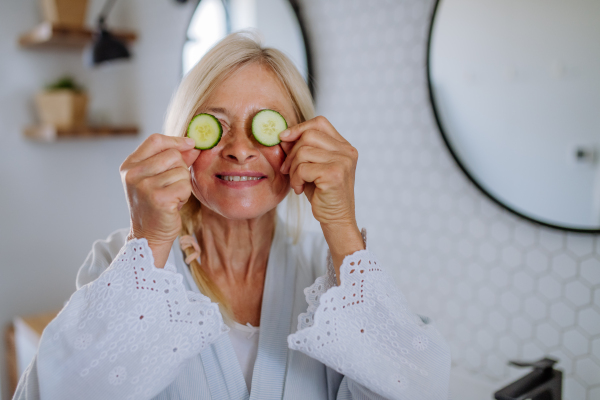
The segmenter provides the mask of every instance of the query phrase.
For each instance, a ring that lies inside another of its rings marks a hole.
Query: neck
[[[204,207],[202,211],[202,221],[200,231],[196,233],[201,249],[201,265],[206,272],[221,281],[225,280],[232,284],[251,284],[253,280],[264,276],[275,228],[276,209],[275,209],[258,218],[246,220],[234,220],[228,219]]]

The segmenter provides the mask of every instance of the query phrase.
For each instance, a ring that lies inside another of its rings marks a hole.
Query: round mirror
[[[600,232],[600,1],[592,0],[439,0],[433,16],[429,41],[428,66],[430,93],[437,120],[444,139],[455,159],[466,174],[482,191],[504,207],[528,219],[550,226],[577,231]]]
[[[257,31],[263,39],[263,44],[268,47],[272,47],[282,51],[292,60],[312,89],[310,80],[311,70],[308,48],[303,29],[295,3],[289,0],[200,0],[190,22],[187,32],[187,39],[183,49],[182,62],[183,74],[185,74],[200,60],[203,55],[227,34],[245,29],[252,29]]]

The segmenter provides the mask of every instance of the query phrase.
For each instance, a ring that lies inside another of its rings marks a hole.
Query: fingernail
[[[185,138],[185,140],[186,144],[191,145],[195,145],[195,140],[191,138]]]
[[[283,163],[280,168],[280,172],[282,172],[283,173],[285,165],[285,163]]]
[[[288,130],[284,130],[284,131],[280,133],[280,138],[286,138],[288,135],[289,137],[290,131]]]

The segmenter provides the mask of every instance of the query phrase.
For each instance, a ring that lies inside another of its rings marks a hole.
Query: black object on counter
[[[544,358],[534,362],[509,361],[509,365],[520,367],[534,367],[533,371],[527,375],[501,389],[493,395],[496,400],[562,400],[562,371],[553,369],[553,365],[559,361],[549,358]]]

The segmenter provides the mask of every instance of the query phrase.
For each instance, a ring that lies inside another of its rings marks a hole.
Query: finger
[[[303,146],[308,146],[318,148],[320,148],[331,151],[340,151],[343,144],[318,131],[311,130],[309,131],[305,131],[302,136],[294,145],[283,164],[280,170],[284,173],[288,173],[289,167],[295,156],[296,151]]]
[[[280,144],[285,153],[289,155],[296,143],[297,143],[303,140],[307,140],[306,144],[317,147],[334,148],[335,144],[339,144],[341,142],[334,139],[329,135],[321,131],[314,129],[308,129],[304,130],[297,141],[282,141]],[[329,147],[323,142],[321,147],[317,142],[325,140],[332,145]]]
[[[280,139],[284,142],[292,142],[297,140],[302,135],[304,131],[311,130],[317,130],[322,132],[339,141],[346,142],[346,140],[342,137],[328,120],[325,117],[319,116],[291,127],[280,133]]]
[[[188,165],[184,162],[181,152],[172,148],[166,150],[140,162],[133,167],[130,172],[131,176],[135,177],[139,180],[148,177],[154,176],[176,167],[184,167],[187,169]]]
[[[294,146],[286,158],[280,169],[281,173],[289,173],[290,166],[294,159],[298,150],[303,147],[307,146],[324,149],[333,152],[341,151],[343,144],[320,132],[312,130],[310,131],[306,131],[302,136],[299,141],[295,142]]]
[[[196,149],[195,148],[187,151],[182,151],[181,153],[183,160],[188,167],[192,165],[196,160],[200,154],[202,150]]]
[[[315,182],[322,174],[326,173],[327,169],[328,168],[326,164],[310,163],[301,163],[296,169],[293,174],[290,175],[290,185],[294,192],[298,195],[303,192],[305,184]]]
[[[172,184],[179,181],[191,181],[191,175],[188,169],[184,167],[179,167],[170,169],[155,176],[147,178],[152,180],[151,186],[158,189],[163,188]]]
[[[180,180],[163,188],[157,189],[153,192],[151,198],[153,203],[157,206],[164,209],[168,209],[172,211],[179,210],[181,204],[187,202],[187,201],[191,195],[191,185],[189,181],[185,180]]]
[[[291,151],[295,143],[296,142],[282,142],[284,141],[280,142],[280,146],[286,155],[290,154]]]
[[[167,136],[160,134],[152,134],[127,158],[132,162],[140,162],[168,149],[173,149],[181,151],[187,151],[192,149],[195,145],[194,140],[186,137],[179,137]]]
[[[169,191],[177,199],[177,203],[183,202],[187,202],[192,193],[192,189],[190,180],[180,180],[168,186],[163,189]]]
[[[283,173],[288,173],[292,175],[300,164],[307,162],[312,163],[320,163],[322,164],[335,162],[336,154],[332,152],[312,147],[306,146],[302,146],[295,154],[295,156],[291,162],[288,166],[289,171]]]

